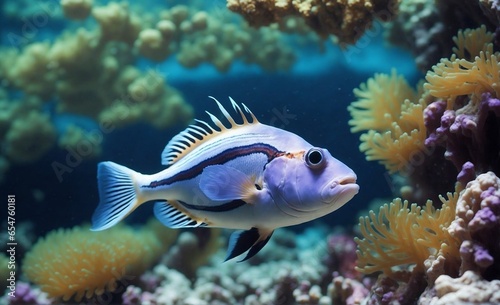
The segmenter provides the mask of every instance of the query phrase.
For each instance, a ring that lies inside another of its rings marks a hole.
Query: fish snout
[[[356,184],[357,177],[354,173],[352,174],[336,178],[331,181],[324,186],[321,192],[321,197],[322,201],[326,204],[334,204],[339,203],[343,205],[359,192],[359,186],[360,185]]]

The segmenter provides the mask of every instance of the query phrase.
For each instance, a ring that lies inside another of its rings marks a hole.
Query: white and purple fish
[[[241,123],[237,123],[220,103],[213,98],[227,120],[226,126],[212,114],[207,112],[215,126],[199,120],[177,135],[167,144],[161,156],[162,162],[167,168],[158,173],[150,175],[142,174],[112,162],[103,162],[98,165],[98,182],[100,202],[92,218],[92,231],[104,230],[118,223],[142,204],[154,200],[154,215],[165,225],[171,228],[206,227],[217,227],[237,229],[230,237],[226,261],[248,251],[243,261],[250,258],[263,248],[276,228],[300,224],[327,215],[347,203],[359,190],[355,174],[351,169],[331,155],[328,150],[313,146],[297,135],[259,122],[252,112],[242,103],[243,110],[230,98],[233,108],[241,118]]]

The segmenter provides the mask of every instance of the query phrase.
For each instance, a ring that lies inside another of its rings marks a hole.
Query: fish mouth
[[[351,199],[354,195],[358,193],[360,185],[356,184],[357,179],[356,175],[347,175],[333,180],[324,187],[322,191],[322,201],[327,204],[331,204],[340,201],[347,201]]]
[[[349,175],[343,177],[334,179],[329,185],[330,189],[334,189],[336,187],[340,185],[343,186],[352,185],[356,184],[357,178],[357,176],[355,175]]]
[[[357,177],[355,176],[345,176],[340,179],[334,180],[335,183],[336,181],[338,185],[344,185],[351,184],[355,184],[357,180]]]

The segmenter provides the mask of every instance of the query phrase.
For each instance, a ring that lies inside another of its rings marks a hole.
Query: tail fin
[[[111,162],[102,162],[98,164],[98,185],[100,201],[92,217],[92,231],[100,231],[111,227],[119,222],[134,210],[142,203],[138,199],[136,178],[140,174],[124,166]]]

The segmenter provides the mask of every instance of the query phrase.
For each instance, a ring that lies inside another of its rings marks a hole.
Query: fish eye
[[[305,161],[307,166],[312,169],[317,169],[321,168],[325,166],[325,158],[324,158],[322,150],[318,148],[312,148],[306,153],[305,157]]]

